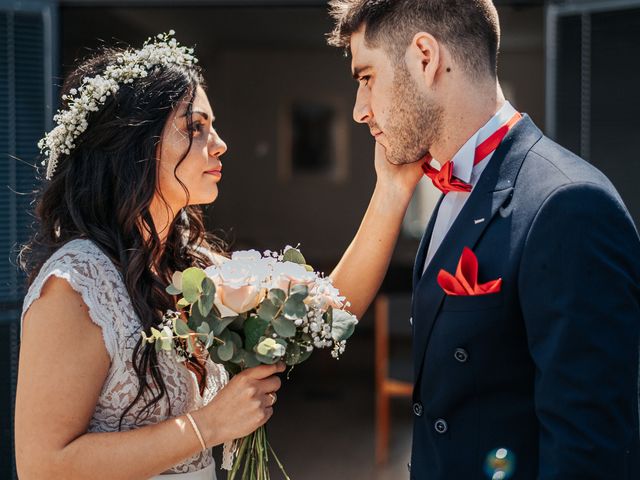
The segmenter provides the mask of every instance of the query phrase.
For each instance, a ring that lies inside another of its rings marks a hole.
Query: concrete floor
[[[292,480],[399,480],[408,478],[407,462],[410,456],[411,428],[411,406],[409,398],[393,400],[392,405],[392,420],[389,464],[383,467],[376,467],[374,460],[374,404],[373,333],[362,328],[351,340],[343,357],[338,361],[333,360],[328,351],[316,351],[310,360],[296,368],[282,385],[274,418],[267,424],[270,441]],[[276,468],[272,468],[272,479],[278,480],[282,477]],[[226,474],[218,473],[219,480],[224,480]]]

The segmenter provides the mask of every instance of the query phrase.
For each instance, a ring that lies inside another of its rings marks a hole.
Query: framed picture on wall
[[[315,97],[313,98],[294,98],[283,101],[280,108],[278,122],[278,179],[284,182],[301,179],[315,179],[337,183],[345,182],[348,177],[348,136],[349,126],[347,122],[350,118],[344,107],[344,103],[329,97]]]

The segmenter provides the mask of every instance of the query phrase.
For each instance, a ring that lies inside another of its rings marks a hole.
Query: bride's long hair
[[[173,111],[182,100],[188,101],[187,119],[189,134],[189,147],[180,160],[173,174],[188,154],[193,142],[192,107],[197,87],[206,85],[198,66],[166,66],[154,67],[145,78],[137,79],[131,84],[121,84],[118,92],[88,118],[88,128],[76,140],[76,146],[69,154],[60,156],[55,176],[35,193],[35,232],[29,242],[21,248],[18,261],[27,274],[30,286],[48,257],[66,243],[76,238],[89,238],[103,250],[121,272],[135,311],[147,333],[161,322],[163,311],[175,308],[172,297],[164,292],[173,272],[195,266],[204,267],[211,262],[201,249],[222,253],[225,247],[217,237],[205,231],[202,211],[199,206],[185,206],[172,223],[163,247],[150,212],[151,200],[158,194],[157,153],[163,130]],[[139,339],[134,349],[132,362],[140,384],[137,395],[120,418],[120,430],[124,418],[138,402],[144,403],[135,416],[135,422],[150,415],[155,405],[165,397],[171,408],[154,346]],[[80,85],[83,77],[94,77],[115,61],[118,49],[104,48],[76,66],[64,82],[61,93],[65,94]],[[201,392],[206,382],[206,369],[201,361],[193,358],[189,366],[198,376]],[[151,270],[152,264],[157,268],[157,275]],[[187,187],[180,182],[188,196]]]

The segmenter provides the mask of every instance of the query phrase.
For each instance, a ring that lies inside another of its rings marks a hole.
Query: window
[[[341,102],[323,98],[310,100],[300,99],[284,101],[280,111],[279,134],[278,175],[280,180],[287,181],[294,179],[319,179],[340,182],[346,180],[348,169],[347,146],[348,126],[347,122],[349,118]]]
[[[640,66],[634,60],[637,56],[637,33],[640,29],[640,0],[607,0],[555,5],[549,8],[547,20],[548,25],[547,58],[547,124],[550,136],[564,146],[591,162],[608,176],[619,191],[636,222],[640,221],[640,200],[635,179],[640,175],[640,126],[637,120],[637,107],[640,103]]]
[[[330,171],[335,160],[333,153],[335,142],[333,136],[332,127],[335,121],[336,112],[330,104],[296,103],[291,108],[292,150],[291,154],[293,173],[326,173]]]

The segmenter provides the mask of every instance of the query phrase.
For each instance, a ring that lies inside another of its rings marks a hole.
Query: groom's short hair
[[[366,26],[365,35],[366,44],[373,47],[383,47],[396,61],[402,58],[412,38],[417,32],[425,31],[447,46],[455,60],[473,74],[484,75],[489,74],[495,78],[497,74],[497,61],[500,39],[500,31],[498,15],[492,0],[329,0],[330,13],[335,22],[334,30],[328,34],[328,41],[330,45],[349,49],[351,35],[364,25]]]

